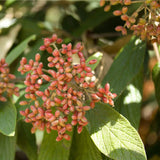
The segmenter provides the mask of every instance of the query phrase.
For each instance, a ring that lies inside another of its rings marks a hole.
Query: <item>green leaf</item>
[[[32,35],[27,38],[22,42],[15,48],[10,52],[6,58],[6,61],[9,65],[21,55],[26,48],[28,44],[31,40],[35,40],[36,36],[34,35]]]
[[[157,63],[154,67],[152,71],[152,78],[154,83],[155,89],[155,93],[158,104],[160,107],[160,63]]]
[[[91,68],[93,71],[95,69],[100,62],[102,58],[103,54],[100,52],[96,52],[96,53],[89,57],[86,61],[87,66]],[[90,60],[94,60],[95,59],[98,61],[94,64],[90,64],[92,65],[88,64],[87,64]]]
[[[0,132],[5,135],[8,136],[13,136],[15,135],[16,119],[17,114],[16,109],[14,105],[11,101],[12,100],[7,99],[9,100],[6,102],[0,102]]]
[[[69,160],[102,160],[101,152],[99,151],[91,139],[89,134],[87,130],[86,129],[85,127],[81,133],[82,134],[78,134],[77,131],[77,130],[75,127],[74,132],[74,134],[73,135],[71,148],[70,152],[70,156]]]
[[[140,119],[141,108],[142,96],[143,77],[143,72],[141,71],[133,80],[131,84],[129,84],[123,92],[118,98],[115,103],[115,109],[125,117],[129,120],[133,127],[137,129],[138,130]]]
[[[17,0],[6,0],[5,5],[8,6],[15,2]]]
[[[37,154],[37,147],[36,143],[35,134],[31,134],[31,131],[32,125],[24,122],[22,121],[18,121],[17,128],[17,143],[20,148],[25,152],[29,159],[30,160],[36,160],[38,155]]]
[[[145,42],[142,42],[141,40],[134,37],[131,40],[121,51],[117,57],[114,61],[109,70],[107,74],[104,78],[102,82],[103,87],[107,82],[109,82],[112,90],[112,92],[116,93],[117,95],[121,94],[126,87],[140,71],[141,68],[144,60],[144,57],[146,46]]]
[[[137,132],[131,125],[128,120],[108,105],[100,103],[97,103],[95,108],[94,109],[87,112],[87,117],[89,121],[88,129],[92,139],[100,151],[107,156],[115,160],[146,160],[146,157],[144,147],[140,137]]]
[[[85,20],[83,17],[83,21],[81,21],[80,25],[73,30],[73,35],[75,36],[79,36],[83,34],[83,32],[84,32],[89,29],[92,29],[100,25],[105,21],[111,19],[113,16],[114,18],[113,11],[117,10],[121,8],[121,5],[114,5],[116,6],[112,6],[110,11],[109,12],[105,12],[103,7],[101,7],[94,9],[91,11],[85,14]],[[128,13],[129,15],[134,11],[141,5],[136,3],[128,7],[129,9],[128,8]],[[77,9],[78,11],[80,7],[77,7]],[[83,11],[82,10],[81,8],[81,11],[82,12],[85,12]],[[75,26],[77,26],[76,24]]]
[[[97,26],[103,22],[107,19],[108,19],[114,16],[112,12],[114,11],[112,10],[119,8],[116,6],[114,6],[111,10],[110,12],[106,13],[102,7],[98,8],[97,8],[93,10],[87,14],[85,19],[82,21],[81,25],[74,30],[73,33],[74,36],[79,36],[85,31],[88,29],[91,29]]]
[[[0,160],[14,160],[15,154],[16,142],[16,138],[15,136],[11,137],[6,136],[0,133]]]
[[[43,159],[48,160],[68,160],[69,156],[70,147],[71,145],[71,139],[70,141],[64,140],[62,140],[59,142],[56,141],[57,134],[56,131],[53,131],[49,134],[45,132],[44,136],[40,149],[38,160],[45,160]]]

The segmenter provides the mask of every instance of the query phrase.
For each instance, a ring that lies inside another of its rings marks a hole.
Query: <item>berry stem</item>
[[[153,46],[157,60],[158,60],[158,63],[160,63],[160,55],[156,41],[155,43],[154,41]]]

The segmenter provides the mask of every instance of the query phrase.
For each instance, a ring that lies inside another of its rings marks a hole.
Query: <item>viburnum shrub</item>
[[[25,122],[30,123],[33,125],[31,130],[33,134],[37,129],[43,130],[46,129],[49,134],[52,130],[56,130],[58,133],[56,140],[59,141],[63,139],[70,140],[70,136],[66,133],[72,131],[73,126],[77,126],[77,132],[81,133],[84,126],[88,125],[88,121],[85,116],[86,112],[94,107],[96,102],[102,101],[102,102],[110,104],[111,106],[115,106],[113,100],[116,96],[116,94],[110,92],[110,87],[109,83],[105,84],[105,88],[97,88],[94,81],[91,80],[94,75],[91,68],[86,65],[90,64],[91,65],[96,63],[98,61],[96,59],[92,59],[87,64],[83,52],[83,46],[81,43],[77,43],[73,48],[71,43],[67,44],[68,45],[62,43],[62,39],[58,38],[55,33],[51,38],[44,38],[44,45],[40,46],[40,50],[50,54],[50,55],[47,59],[49,69],[45,69],[43,64],[40,60],[41,56],[38,52],[35,56],[35,60],[31,59],[27,64],[27,60],[24,56],[20,62],[21,66],[17,70],[23,74],[27,73],[24,83],[26,86],[25,93],[26,91],[25,98],[30,101],[21,101],[20,104],[22,105],[26,105],[30,104],[30,108],[26,108],[25,111],[20,111],[21,115],[25,116]],[[79,63],[75,64],[73,59],[73,55],[78,55]],[[41,87],[48,82],[48,86],[42,92]],[[90,105],[85,104],[89,99]]]
[[[147,39],[151,41],[152,42],[158,42],[159,45],[160,43],[160,10],[159,12],[160,5],[160,1],[158,0],[140,0],[136,1],[132,0],[101,0],[100,3],[101,7],[105,5],[104,9],[106,12],[110,10],[111,6],[120,4],[123,7],[119,10],[112,11],[115,16],[120,16],[121,20],[124,21],[124,26],[118,26],[114,29],[117,31],[121,31],[123,35],[126,35],[127,33],[127,29],[129,29],[134,32],[133,33],[134,35],[141,36],[139,37],[143,40]],[[139,3],[140,4],[138,8],[131,14],[128,14],[129,7],[127,7],[131,5],[135,3]]]

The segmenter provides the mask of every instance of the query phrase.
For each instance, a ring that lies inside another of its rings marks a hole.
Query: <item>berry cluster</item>
[[[7,96],[11,97],[13,94],[17,96],[19,96],[19,88],[14,86],[16,85],[10,81],[13,81],[16,77],[12,74],[10,74],[10,71],[8,65],[5,61],[5,59],[1,59],[0,62],[0,101],[4,101],[3,102],[7,101],[6,95]]]
[[[104,9],[105,11],[109,11],[112,5],[122,4],[122,9],[120,10],[116,10],[112,13],[116,16],[121,16],[121,21],[122,19],[125,23],[124,26],[118,26],[114,29],[117,31],[121,31],[123,35],[126,35],[127,33],[127,29],[128,29],[132,30],[134,35],[140,36],[142,40],[145,40],[146,38],[152,42],[158,42],[160,45],[160,11],[159,9],[160,5],[160,1],[158,0],[141,0],[137,1],[125,0],[109,0],[107,1],[108,5],[106,5]],[[128,15],[127,13],[128,9],[128,5],[130,5],[133,3],[143,3],[131,14],[133,15]],[[101,0],[100,3],[101,6],[105,5],[105,0]],[[141,14],[142,12],[143,14],[143,15]]]
[[[30,104],[30,109],[28,108],[24,111],[20,111],[21,115],[25,116],[25,121],[28,123],[32,123],[33,127],[31,131],[33,133],[38,129],[42,130],[46,129],[49,134],[51,130],[56,130],[58,133],[56,140],[59,141],[63,139],[70,140],[70,136],[66,133],[72,131],[73,126],[77,126],[77,132],[81,134],[83,127],[87,125],[88,121],[85,115],[86,111],[87,111],[94,107],[95,103],[99,101],[103,101],[105,103],[109,103],[110,105],[114,105],[113,100],[116,96],[116,94],[112,94],[109,90],[109,84],[106,84],[105,89],[100,88],[96,94],[95,90],[95,83],[90,79],[93,75],[91,68],[87,66],[84,56],[82,52],[83,46],[78,42],[74,49],[71,43],[67,44],[62,44],[62,40],[60,39],[55,34],[50,38],[44,38],[44,44],[40,48],[41,51],[47,51],[49,54],[48,59],[48,65],[49,69],[44,69],[42,61],[40,63],[41,56],[38,52],[35,56],[35,62],[31,59],[27,65],[27,59],[23,57],[20,63],[21,64],[18,70],[23,74],[27,72],[26,79],[24,82],[26,86],[26,90],[25,98],[29,100],[21,101],[20,104],[25,105]],[[74,53],[78,55],[80,61],[77,65],[73,63],[73,57]],[[88,62],[90,65],[96,63],[96,60],[92,60]],[[84,105],[88,99],[92,103],[89,105]],[[45,90],[40,89],[46,84],[48,85]]]

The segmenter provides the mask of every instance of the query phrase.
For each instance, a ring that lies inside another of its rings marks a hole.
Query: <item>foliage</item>
[[[159,37],[159,1],[153,1],[147,0],[138,2],[129,0],[119,1],[110,0],[82,1],[61,0],[55,1],[25,1],[8,0],[0,2],[0,46],[1,50],[0,57],[0,160],[23,160],[27,157],[28,160],[131,160],[151,160],[159,157],[159,149],[160,114],[158,106],[160,105],[160,68],[159,47],[158,49]],[[121,29],[117,29],[128,36],[123,36],[113,29],[117,26],[121,26]],[[135,35],[133,36],[129,29],[133,30]],[[147,16],[152,12],[151,17]],[[154,42],[153,47],[150,41]],[[115,17],[114,15],[122,17]]]

